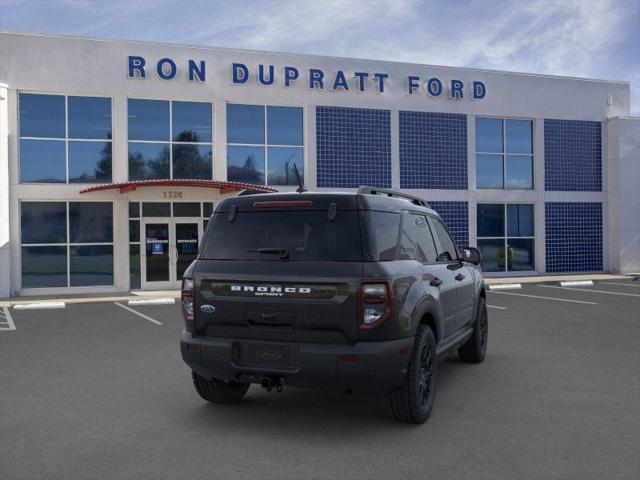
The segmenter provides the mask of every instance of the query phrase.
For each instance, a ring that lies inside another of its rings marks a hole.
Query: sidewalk
[[[15,305],[27,304],[39,302],[63,302],[67,304],[98,303],[119,302],[133,300],[158,299],[163,298],[180,299],[180,290],[161,290],[159,291],[141,291],[101,294],[84,294],[66,295],[28,296],[0,299],[0,307],[11,307]],[[549,275],[514,277],[485,277],[485,284],[490,285],[521,283],[519,284],[540,283],[557,283],[561,281],[569,281],[590,280],[595,281],[629,279],[636,277],[640,277],[640,273],[623,275],[619,274]]]

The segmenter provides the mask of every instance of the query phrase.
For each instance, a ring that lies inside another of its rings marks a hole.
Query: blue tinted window
[[[302,182],[304,181],[303,150],[301,147],[268,147],[268,184],[273,185],[298,185],[298,183],[294,167],[296,165]]]
[[[171,217],[171,203],[165,202],[146,202],[142,204],[142,213],[143,217]]]
[[[205,217],[207,218],[211,216],[213,212],[213,203],[211,202],[204,202],[203,205],[203,217]]]
[[[249,105],[227,104],[227,143],[255,144],[265,144],[264,106]]]
[[[173,178],[180,179],[212,179],[212,149],[210,145],[182,144],[172,144],[173,162]]]
[[[534,262],[534,239],[507,239],[507,266],[509,271],[531,271],[535,269]]]
[[[21,252],[22,276],[22,288],[28,288],[59,287],[67,287],[67,246],[46,246],[44,247],[22,247]]]
[[[504,204],[477,204],[477,237],[504,237]]]
[[[140,242],[140,220],[129,220],[129,241],[132,242]]]
[[[113,242],[113,214],[112,203],[108,202],[69,202],[69,215],[70,243]]]
[[[228,146],[227,147],[227,177],[229,181],[243,182],[255,184],[264,184],[265,180],[265,168],[264,147]]]
[[[67,98],[68,106],[68,138],[97,139],[111,139],[111,101],[109,98],[95,97],[75,97],[71,96]]]
[[[504,187],[503,178],[503,155],[481,154],[477,154],[476,159],[476,182],[477,188],[491,189],[501,189]]]
[[[504,271],[506,263],[505,254],[505,248],[504,239],[478,239],[478,248],[482,256],[482,269],[486,272],[491,272]]]
[[[68,146],[68,170],[70,183],[110,183],[112,179],[112,146],[111,142],[85,142],[69,141]]]
[[[201,207],[200,203],[186,202],[177,202],[173,204],[173,217],[201,217]]]
[[[67,238],[66,229],[66,204],[63,202],[21,202],[21,240],[23,244],[54,243],[66,243]]]
[[[526,155],[507,155],[506,176],[506,187],[512,189],[533,189],[533,175],[532,156]]]
[[[173,141],[186,142],[212,142],[212,108],[210,103],[190,102],[172,102],[172,129]]]
[[[303,109],[298,107],[285,107],[269,106],[267,109],[267,124],[268,144],[273,145],[303,145]]]
[[[507,235],[512,236],[519,237],[534,236],[534,228],[533,205],[523,205],[511,204],[507,206]]]
[[[129,142],[129,150],[128,154],[129,168],[129,180],[164,179],[169,178],[169,143],[139,143]]]
[[[28,94],[20,93],[19,100],[20,137],[28,137],[65,138],[65,96],[50,95]]]
[[[129,202],[129,217],[132,218],[139,218],[140,216],[140,206],[139,202]]]
[[[506,153],[515,153],[530,154],[533,152],[532,143],[532,121],[526,120],[506,120]]]
[[[65,183],[65,142],[58,140],[23,140],[20,140],[20,182],[25,183],[31,182],[38,183]]]
[[[169,141],[169,102],[156,100],[128,99],[128,134],[129,140],[146,140]]]
[[[501,119],[483,118],[476,118],[476,152],[491,153],[499,153],[503,152],[503,128]]]
[[[74,246],[70,247],[70,286],[113,285],[113,245],[93,245],[91,246]]]

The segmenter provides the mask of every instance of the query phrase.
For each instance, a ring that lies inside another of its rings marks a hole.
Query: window
[[[20,152],[20,183],[108,183],[112,181],[111,99],[102,97],[86,97],[19,93]]]
[[[478,246],[483,258],[482,263],[483,269],[488,272],[511,271],[534,271],[534,228],[533,205],[527,204],[477,204],[477,224]]]
[[[128,156],[130,180],[163,179],[213,179],[212,121],[212,104],[203,102],[188,102],[136,99],[128,99]]]
[[[129,285],[130,290],[139,289],[141,288],[141,270],[140,247],[140,202],[129,202],[129,247],[130,287]]]
[[[529,120],[504,119],[492,118],[476,118],[476,186],[480,189],[533,189],[533,122]]]
[[[111,202],[21,202],[21,238],[22,288],[65,287],[104,285],[113,285],[113,207]]]
[[[434,236],[439,241],[438,255],[436,261],[441,262],[447,262],[459,259],[455,243],[452,238],[447,229],[444,225],[441,220],[430,216],[429,220]]]
[[[407,213],[403,215],[403,231],[402,248],[401,255],[402,259],[416,259],[423,263],[428,263],[435,262],[437,255],[436,248],[433,237],[426,218],[424,215],[412,214]],[[415,255],[405,251],[407,247],[416,251]],[[410,242],[410,246],[405,246],[404,235]]]
[[[296,166],[302,181],[304,173],[303,109],[299,107],[291,107],[227,104],[227,177],[229,181],[268,185],[298,185],[294,165]]]

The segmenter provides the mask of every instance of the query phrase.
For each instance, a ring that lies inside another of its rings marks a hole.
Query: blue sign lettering
[[[340,71],[337,71],[335,79],[333,85],[333,90],[337,90],[337,89],[341,88],[346,91],[349,91],[349,87],[343,71],[339,70]]]
[[[473,96],[472,98],[476,100],[484,98],[486,94],[486,88],[483,82],[479,81],[474,81],[473,84]]]
[[[438,97],[442,94],[443,86],[442,82],[437,78],[433,77],[428,80],[425,84],[425,89],[426,93],[432,97]]]
[[[368,73],[366,72],[354,72],[354,77],[359,79],[358,80],[358,88],[359,92],[364,92],[366,87],[365,83],[367,78],[368,78]]]
[[[458,80],[453,80],[453,79],[450,81],[449,98],[454,99],[463,99],[463,90],[464,84],[462,81]]]
[[[242,84],[247,82],[249,77],[249,71],[246,65],[239,63],[232,63],[232,79],[233,83],[238,84]]]
[[[205,72],[205,65],[206,67],[205,61],[200,61],[198,66],[195,61],[190,59],[188,62],[188,77],[189,81],[194,81],[195,77],[199,82],[204,82],[206,77]]]
[[[156,68],[157,73],[160,78],[164,80],[170,80],[174,78],[177,72],[177,67],[175,63],[172,59],[168,58],[163,58],[158,61]],[[168,72],[165,66],[168,66]]]
[[[273,84],[274,80],[274,67],[273,65],[269,65],[269,78],[267,79],[265,78],[264,71],[264,65],[260,64],[259,67],[259,74],[258,78],[261,85],[267,86]]]
[[[384,93],[384,80],[388,78],[389,76],[388,74],[382,73],[373,73],[373,77],[377,79],[379,84],[379,93]]]
[[[285,87],[289,87],[292,81],[293,81],[299,78],[299,72],[297,68],[288,66],[284,66],[284,75],[285,79],[284,81]]]
[[[317,69],[309,69],[309,88],[313,89],[317,84],[319,89],[324,89],[324,71]]]
[[[146,78],[145,66],[146,62],[144,58],[139,56],[128,56],[128,78],[135,78],[136,71],[141,79]]]

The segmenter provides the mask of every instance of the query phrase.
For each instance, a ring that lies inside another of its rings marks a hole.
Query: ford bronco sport
[[[198,257],[185,272],[182,287],[182,311],[186,326],[181,335],[181,354],[191,370],[195,389],[203,399],[216,403],[240,403],[252,383],[279,390],[285,385],[330,388],[386,394],[395,420],[422,423],[429,419],[435,395],[437,362],[455,350],[463,362],[482,363],[487,347],[487,311],[479,251],[470,247],[459,252],[445,224],[424,200],[392,190],[361,187],[357,193],[283,193],[246,195],[225,199],[218,205],[208,225]]]

